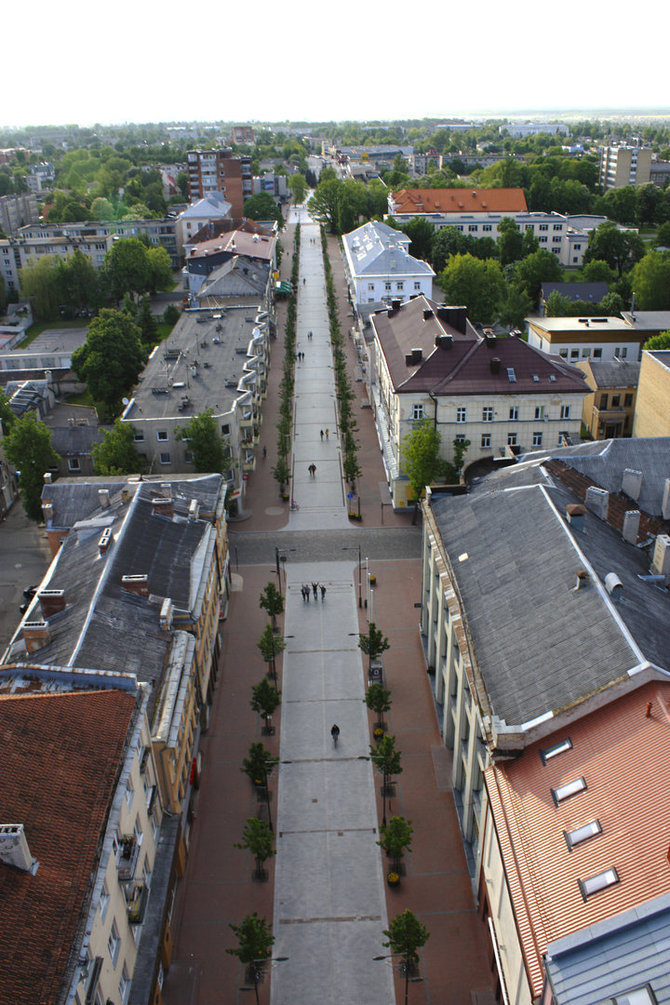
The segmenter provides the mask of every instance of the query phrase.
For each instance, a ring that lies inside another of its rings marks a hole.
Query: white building
[[[434,272],[428,263],[414,258],[409,254],[410,237],[378,221],[371,221],[343,237],[343,242],[350,286],[353,291],[353,299],[359,311],[365,305],[382,305],[396,299],[406,299],[410,296],[421,294],[431,299]]]
[[[559,317],[527,318],[528,334],[528,344],[544,352],[572,362],[589,358],[605,362],[616,358],[636,362],[640,359],[641,346],[647,337],[646,333],[637,330],[627,321],[620,317]]]

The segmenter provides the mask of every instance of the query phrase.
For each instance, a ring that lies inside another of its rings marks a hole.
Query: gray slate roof
[[[382,222],[370,221],[344,237],[352,262],[355,263],[356,275],[360,277],[367,276],[391,275],[398,276],[422,274],[435,275],[428,263],[414,258],[406,252],[411,240],[403,233],[395,230]]]

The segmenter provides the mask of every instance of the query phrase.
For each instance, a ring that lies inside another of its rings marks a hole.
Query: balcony
[[[124,892],[125,894],[128,920],[130,925],[138,925],[142,924],[144,917],[148,900],[149,892],[148,887],[143,883],[133,883],[128,886]]]
[[[124,836],[120,841],[120,853],[117,859],[117,863],[118,877],[120,882],[127,882],[132,880],[134,876],[141,846],[141,841],[134,834],[129,836]]]

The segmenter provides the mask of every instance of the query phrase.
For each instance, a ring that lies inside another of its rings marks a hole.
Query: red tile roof
[[[105,826],[135,703],[134,696],[117,691],[103,691],[1,697],[0,702],[0,734],[3,740],[2,823],[23,824],[32,857],[40,863],[35,876],[0,863],[0,902],[2,906],[2,927],[0,935],[0,1001],[13,1005],[51,1005],[58,1000],[63,980],[70,977],[71,954],[87,903],[91,874],[98,861],[99,845]]]
[[[669,833],[667,811],[670,794],[670,777],[664,767],[670,757],[670,683],[651,682],[532,746],[518,760],[490,768],[484,773],[527,969],[534,995],[542,990],[542,954],[551,942],[670,891]],[[584,899],[578,883],[615,868],[620,882]],[[564,834],[598,820],[603,831],[569,850]],[[583,777],[588,788],[556,804],[551,790]],[[539,751],[569,737],[573,746],[544,763]]]
[[[403,189],[392,193],[394,212],[401,214],[424,213],[496,213],[528,212],[524,193],[521,188],[502,188],[480,189],[458,188],[456,189]]]

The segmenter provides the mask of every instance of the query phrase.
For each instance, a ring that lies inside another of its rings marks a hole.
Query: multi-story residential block
[[[372,221],[343,236],[343,244],[350,288],[356,308],[367,317],[371,312],[396,299],[406,299],[410,296],[420,294],[432,299],[432,286],[435,273],[428,263],[413,258],[409,253],[410,237],[378,221]]]
[[[61,224],[40,224],[21,227],[17,234],[17,239],[29,245],[31,241],[39,239],[65,240],[69,242],[84,242],[87,248],[92,239],[98,237],[111,238],[146,237],[155,246],[163,246],[170,257],[173,267],[180,265],[180,253],[177,248],[176,227],[176,219],[169,217],[158,219],[104,221]],[[89,255],[94,265],[99,268],[104,262],[104,255]],[[95,249],[101,251],[105,249]],[[53,252],[59,254],[63,252]]]
[[[3,823],[0,827],[0,892],[8,920],[0,935],[0,997],[6,1002],[125,1003],[130,999],[150,1005],[160,1005],[162,969],[168,967],[171,942],[168,917],[169,848],[159,856],[157,843],[178,830],[172,820],[163,821],[161,798],[155,798],[156,780],[147,716],[149,692],[128,675],[103,674],[66,668],[51,670],[28,664],[0,668],[0,721],[5,744],[3,792]]]
[[[244,144],[253,145],[255,142],[255,133],[253,127],[247,125],[245,126],[233,126],[232,131],[232,142],[235,144]]]
[[[633,185],[642,185],[650,182],[650,174],[652,154],[652,149],[636,146],[621,145],[604,147],[600,148],[600,165],[599,172],[600,184],[605,190]]]
[[[662,1002],[670,980],[670,964],[649,927],[651,917],[667,929],[670,918],[670,869],[658,866],[667,858],[667,833],[663,814],[658,813],[659,800],[664,798],[665,779],[659,779],[657,767],[670,755],[670,683],[656,680],[618,697],[604,707],[558,729],[527,747],[522,756],[492,763],[484,773],[486,794],[479,889],[480,913],[491,933],[501,996],[523,1005],[541,1001],[551,1005],[584,1002]],[[644,841],[631,841],[629,835],[644,831]]]
[[[275,236],[244,229],[227,231],[207,240],[195,240],[184,248],[185,263],[183,270],[185,290],[193,295],[197,294],[205,280],[218,268],[237,256],[241,256],[250,263],[257,262],[265,268],[269,266],[273,271],[276,267],[276,250],[277,240]]]
[[[465,307],[439,306],[421,295],[404,304],[395,300],[389,309],[370,316],[374,337],[371,368],[372,403],[388,482],[394,506],[403,507],[413,500],[402,462],[402,441],[420,419],[430,418],[441,435],[441,454],[447,461],[453,460],[453,441],[467,443],[467,463],[512,455],[520,451],[550,447],[579,438],[583,397],[589,391],[581,374],[558,359],[547,356],[516,337],[497,339],[491,332],[481,337],[467,320]]]
[[[289,179],[287,175],[283,174],[276,174],[271,171],[267,171],[258,176],[253,176],[253,194],[264,193],[270,194],[276,203],[280,205],[289,201],[291,197],[291,190],[288,184]]]
[[[144,456],[150,473],[194,472],[193,458],[188,440],[177,436],[191,418],[209,408],[229,451],[229,468],[226,475],[233,513],[243,508],[247,474],[256,467],[255,446],[258,442],[262,420],[261,403],[266,394],[271,326],[269,298],[271,286],[269,269],[237,258],[220,268],[233,272],[233,284],[224,285],[220,297],[210,288],[218,273],[213,274],[199,293],[208,305],[185,311],[167,340],[155,348],[122,416],[122,421],[133,425],[137,450]]]
[[[521,457],[521,464],[495,472],[458,497],[429,493],[424,509],[423,570],[421,632],[444,743],[452,750],[452,783],[472,877],[482,857],[486,802],[483,779],[487,767],[528,755],[529,748],[543,748],[562,729],[568,737],[575,722],[648,683],[668,680],[670,637],[662,586],[670,577],[670,472],[667,439],[621,439]]]
[[[32,192],[25,194],[15,194],[0,196],[0,229],[10,236],[14,235],[22,225],[38,220],[38,210],[36,196]]]
[[[52,163],[48,162],[40,162],[42,163],[31,165],[26,176],[26,182],[31,192],[36,194],[52,187],[55,180],[55,169]]]
[[[640,363],[615,358],[613,361],[603,362],[590,359],[575,364],[584,372],[590,391],[583,401],[582,422],[593,439],[610,439],[632,435],[633,422],[640,370]]]
[[[670,435],[670,350],[647,350],[642,353],[637,397],[632,435],[636,437],[665,437]]]
[[[40,236],[18,236],[5,240],[0,240],[0,269],[8,289],[19,290],[19,273],[21,268],[39,261],[45,256],[69,257],[77,250],[84,254],[96,269],[102,269],[107,251],[111,246],[113,238],[110,232],[97,233],[95,228],[91,228],[92,233],[76,235],[62,229],[31,228],[30,233],[39,233]]]
[[[244,201],[253,194],[252,160],[250,156],[234,156],[230,148],[223,149],[192,151],[187,152],[187,163],[189,191],[189,199],[191,203],[204,198],[215,192],[220,193],[232,207],[232,216],[239,218],[243,217]]]
[[[176,221],[176,240],[180,254],[184,255],[184,248],[194,240],[195,235],[207,226],[232,220],[231,205],[219,192],[212,192],[188,207],[179,214]]]
[[[634,362],[639,361],[641,347],[648,336],[620,317],[588,317],[580,318],[569,316],[563,317],[525,318],[528,329],[528,344],[544,352],[574,362],[588,358],[606,363],[617,358]]]

